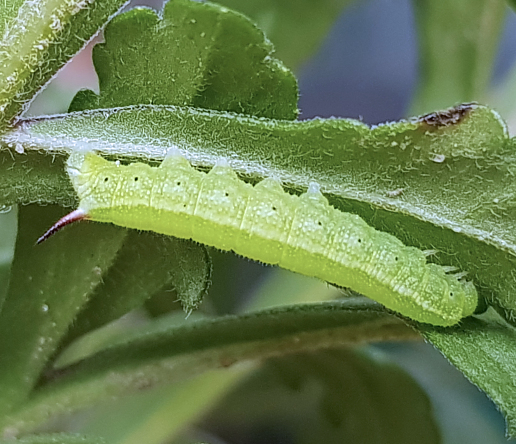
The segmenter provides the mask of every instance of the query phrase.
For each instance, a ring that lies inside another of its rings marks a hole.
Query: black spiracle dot
[[[359,243],[363,242],[362,241],[359,237],[358,242]]]
[[[138,177],[134,177],[134,181],[137,182],[138,181]]]
[[[453,294],[455,293],[451,292],[449,293],[450,297],[453,297],[455,295]]]
[[[104,182],[106,182],[110,179],[107,177],[106,177],[104,178]]]
[[[321,221],[316,222],[318,223],[318,226],[322,226],[322,225]]]
[[[225,192],[225,196],[228,197],[229,197],[229,193],[227,192]]]
[[[272,206],[272,210],[274,211],[278,211],[277,210],[276,206]]]
[[[397,256],[394,258],[396,262],[397,260],[398,262],[399,258]]]
[[[181,182],[179,181],[177,182],[176,183],[177,186],[181,186]]]

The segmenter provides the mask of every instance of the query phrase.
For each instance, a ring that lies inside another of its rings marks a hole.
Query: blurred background
[[[341,12],[326,19],[332,23],[313,46],[309,59],[285,60],[287,66],[293,69],[299,79],[301,120],[319,116],[351,117],[372,124],[409,117],[408,112],[418,82],[418,45],[412,1],[404,0],[364,0],[350,2],[345,8],[333,6]],[[503,418],[489,400],[457,371],[431,346],[421,343],[385,344],[367,348],[387,359],[398,363],[427,391],[443,436],[442,442],[449,444],[505,443]],[[214,252],[215,280],[210,302],[219,313],[235,312],[254,294],[283,279],[290,279],[287,273],[263,267],[232,256]],[[91,64],[91,44],[66,66],[31,106],[28,115],[51,114],[65,112],[76,91],[82,87],[98,91],[97,77]],[[515,77],[512,71],[516,55],[516,14],[508,10],[491,84],[491,90],[484,102],[499,110],[510,123],[516,111],[498,91]],[[212,443],[297,443],[284,429],[241,423],[233,430],[222,430],[214,426],[216,415],[205,418],[205,426],[197,429],[197,438]],[[72,430],[86,432],[113,430],[118,420],[120,427],[130,421],[131,415],[130,401],[125,408],[120,407],[118,418],[110,408],[110,415],[103,415],[104,410],[72,419],[66,427]],[[229,266],[234,267],[231,276],[222,283],[217,281],[217,267],[221,269]],[[162,1],[134,1],[130,6],[145,5],[160,9]],[[146,402],[151,403],[153,394],[133,402],[139,408]],[[223,3],[238,9],[238,2],[227,1]],[[327,291],[326,285],[321,284],[321,288],[313,291]],[[246,0],[240,0],[244,10]],[[13,212],[3,217],[14,217]],[[219,288],[226,288],[223,295]],[[227,292],[228,284],[232,294]],[[101,36],[94,41],[101,41]]]

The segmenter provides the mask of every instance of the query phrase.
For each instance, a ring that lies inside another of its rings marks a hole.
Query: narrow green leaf
[[[115,226],[85,223],[63,231],[62,236],[56,236],[41,245],[35,246],[36,239],[63,213],[61,208],[28,206],[20,208],[18,236],[9,289],[0,314],[0,381],[0,418],[25,400],[36,383],[48,360],[54,352],[60,339],[86,300],[91,290],[101,279],[102,274],[111,262],[125,235],[124,231]],[[94,238],[103,242],[90,242]]]
[[[417,20],[419,39],[420,71],[419,86],[410,112],[415,114],[427,112],[462,102],[480,101],[484,98],[490,79],[507,7],[504,0],[415,0],[413,3]]]
[[[287,188],[296,192],[305,189],[310,181],[317,181],[336,208],[357,213],[376,228],[394,234],[406,244],[438,252],[430,259],[442,264],[455,266],[473,280],[483,297],[506,312],[506,317],[516,316],[516,281],[512,273],[516,263],[516,195],[514,150],[510,144],[505,124],[495,112],[479,105],[467,105],[414,119],[371,128],[355,120],[335,119],[292,122],[249,118],[245,116],[184,108],[154,106],[97,111],[39,120],[27,121],[8,137],[11,143],[48,148],[55,145],[72,150],[80,138],[83,149],[88,146],[102,153],[148,159],[162,159],[172,144],[181,148],[184,155],[197,166],[212,166],[222,158],[227,159],[234,170],[245,178],[259,179],[270,176],[277,177]],[[17,164],[10,163],[10,168],[16,170]],[[147,129],[152,124],[152,135]]]
[[[171,0],[166,3],[161,17],[149,9],[134,9],[115,18],[105,29],[105,43],[94,46],[93,58],[98,75],[101,93],[98,97],[88,92],[80,92],[69,107],[72,111],[88,109],[144,104],[191,106],[226,111],[233,111],[263,117],[295,120],[297,113],[297,83],[294,76],[272,54],[273,47],[260,30],[242,15],[215,4],[194,2],[190,0]]]
[[[28,403],[3,421],[1,428],[11,430],[17,434],[31,429],[52,416],[85,407],[101,400],[140,390],[145,387],[181,380],[210,369],[231,366],[239,362],[266,358],[274,355],[323,348],[352,343],[392,338],[403,339],[418,337],[414,331],[398,319],[385,313],[378,305],[365,301],[348,300],[344,303],[301,305],[270,310],[242,316],[230,316],[209,320],[188,323],[182,326],[166,328],[162,321],[151,324],[157,326],[153,332],[149,328],[125,335],[119,346],[115,344],[89,358],[67,368],[57,370],[50,378],[54,380],[43,384]]]
[[[7,292],[12,259],[13,259],[17,228],[17,216],[18,212],[16,208],[8,207],[4,207],[4,212],[0,212],[0,311]]]
[[[184,240],[162,236],[147,232],[130,231],[115,261],[93,293],[90,300],[71,327],[65,342],[69,342],[75,338],[120,317],[129,311],[142,305],[145,300],[166,286],[174,286],[187,314],[197,308],[208,286],[210,271],[209,257],[204,247]]]
[[[443,353],[451,363],[464,373],[468,379],[484,391],[496,404],[505,416],[507,421],[507,433],[509,437],[516,438],[516,369],[514,365],[516,358],[516,330],[492,314],[483,319],[471,318],[464,320],[459,326],[448,329],[434,328],[430,326],[422,326],[422,334]]]
[[[248,435],[265,423],[269,429],[282,431],[282,436],[289,437],[291,442],[308,444],[319,442],[327,444],[354,443],[410,444],[415,443],[437,444],[441,442],[440,435],[428,397],[422,389],[407,373],[391,362],[378,350],[367,348],[352,350],[339,348],[276,358],[267,361],[263,368],[223,399],[208,417],[204,427],[211,431],[225,430],[231,433],[237,424],[240,435]]]
[[[105,444],[106,440],[100,437],[78,435],[74,434],[56,433],[57,434],[52,434],[30,435],[13,441],[12,439],[0,440],[0,444],[12,444],[13,442],[21,444]]]
[[[275,46],[275,56],[291,68],[296,68],[316,50],[327,35],[331,27],[345,8],[353,2],[353,0],[320,0],[316,2],[309,0],[247,0],[243,2],[239,0],[218,0],[218,3],[243,13],[255,21]]]
[[[3,38],[0,42],[0,127],[3,128],[21,113],[35,95],[75,53],[79,51],[113,14],[125,4],[127,0],[98,0],[94,1],[74,0],[42,0],[24,2],[19,9],[17,16],[4,25]]]
[[[161,444],[165,442],[173,442],[178,433],[189,426],[212,407],[225,394],[253,370],[253,366],[245,366],[239,369],[225,370],[213,370],[173,385],[128,396],[114,403],[110,402],[95,408],[95,412],[86,425],[81,426],[81,433],[103,436],[111,444]]]

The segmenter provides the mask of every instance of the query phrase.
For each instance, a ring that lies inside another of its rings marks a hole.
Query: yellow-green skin
[[[91,153],[73,154],[68,161],[68,171],[80,199],[80,207],[91,220],[111,223],[125,227],[156,232],[196,241],[223,250],[230,250],[248,258],[318,278],[336,285],[353,289],[414,320],[435,325],[450,326],[474,312],[477,304],[477,293],[473,284],[446,274],[442,267],[426,262],[425,256],[419,249],[405,246],[394,236],[373,229],[358,216],[336,210],[318,190],[312,189],[300,196],[289,195],[274,179],[267,179],[253,186],[240,180],[229,166],[215,166],[208,174],[195,170],[186,159],[178,155],[169,155],[158,168],[137,162],[124,167]]]

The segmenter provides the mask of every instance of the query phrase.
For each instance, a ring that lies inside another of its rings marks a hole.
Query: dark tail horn
[[[60,230],[67,225],[77,221],[83,220],[87,218],[87,215],[85,211],[80,208],[66,215],[60,219],[44,234],[37,240],[37,244],[39,244],[46,240],[51,236]]]

